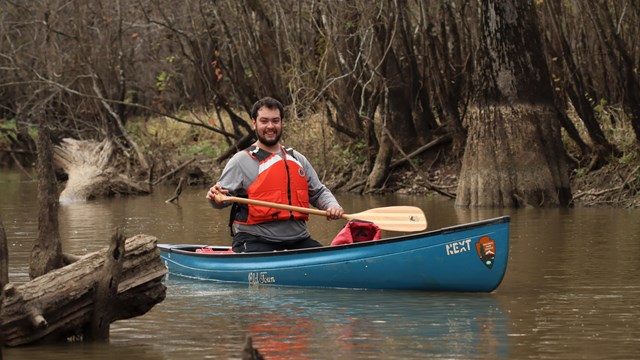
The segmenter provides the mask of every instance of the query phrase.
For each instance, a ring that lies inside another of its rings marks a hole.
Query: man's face
[[[282,135],[282,120],[278,109],[270,109],[262,106],[257,112],[256,120],[253,120],[256,136],[261,143],[268,146],[273,146],[279,143],[279,141]]]

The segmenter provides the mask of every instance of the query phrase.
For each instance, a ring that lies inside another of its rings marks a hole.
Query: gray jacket
[[[245,151],[240,151],[231,158],[226,165],[218,182],[224,188],[230,191],[229,196],[246,196],[248,187],[258,178],[258,162]],[[302,239],[310,236],[305,221],[297,220],[289,220],[285,221],[275,221],[252,225],[238,224],[233,223],[233,233],[244,232],[259,236],[271,241],[280,242]],[[306,158],[294,149],[293,156],[302,166],[306,174],[310,204],[321,210],[341,206],[328,188],[321,183],[315,170]],[[218,205],[214,202],[211,202],[214,207],[221,208],[231,204]],[[282,151],[277,155],[283,157]]]

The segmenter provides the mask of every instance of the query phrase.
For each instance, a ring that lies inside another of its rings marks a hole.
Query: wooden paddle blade
[[[409,206],[390,206],[371,209],[355,214],[346,214],[342,217],[349,220],[355,219],[372,222],[377,225],[381,230],[398,231],[405,232],[422,231],[427,228],[427,222],[425,214],[420,208]]]

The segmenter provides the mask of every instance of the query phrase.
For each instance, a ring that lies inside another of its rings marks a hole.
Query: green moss
[[[15,120],[11,120],[1,119],[0,122],[0,127],[1,129],[16,130],[16,125]]]
[[[11,141],[7,137],[11,134],[15,134],[17,131],[17,127],[15,119],[0,119],[0,129],[3,131],[0,131],[0,142],[4,143],[8,143]],[[27,130],[28,135],[36,141],[38,135],[38,131],[37,126],[29,126]]]
[[[637,160],[638,156],[637,152],[629,151],[623,154],[618,160],[619,164],[627,165],[635,163]]]

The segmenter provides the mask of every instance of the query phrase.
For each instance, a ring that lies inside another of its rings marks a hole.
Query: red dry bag
[[[378,226],[371,222],[356,220],[350,220],[345,226],[336,236],[332,241],[330,245],[332,246],[339,245],[348,244],[366,241],[377,240],[381,238],[381,231]]]

